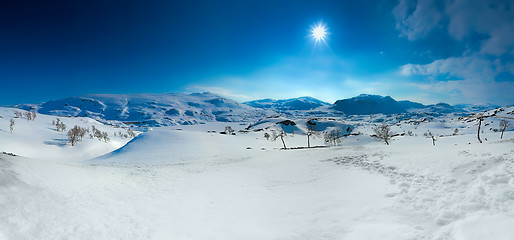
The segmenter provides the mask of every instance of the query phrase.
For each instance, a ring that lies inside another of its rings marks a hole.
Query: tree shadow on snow
[[[67,145],[68,139],[51,139],[53,140],[44,141],[44,144],[49,145],[58,146],[63,147]]]

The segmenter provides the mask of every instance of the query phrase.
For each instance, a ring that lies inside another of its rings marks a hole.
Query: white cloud
[[[406,75],[418,75],[427,76],[432,80],[424,83],[414,83],[411,85],[425,92],[432,92],[448,96],[454,102],[488,103],[505,104],[514,104],[514,82],[498,82],[494,80],[498,74],[495,63],[476,55],[464,57],[456,57],[445,59],[436,60],[431,63],[422,65],[418,64],[406,64],[400,68],[400,72]],[[445,80],[434,80],[438,77],[447,76]]]
[[[513,54],[514,46],[514,1],[482,0],[447,0],[442,3],[442,7],[437,7],[438,1],[430,0],[401,0],[397,6],[392,10],[397,22],[397,28],[400,32],[400,36],[404,36],[411,40],[416,40],[424,37],[434,28],[439,24],[447,24],[448,33],[455,39],[459,41],[467,41],[467,37],[475,33],[486,35],[489,37],[483,41],[481,53],[496,55],[509,54]]]
[[[436,1],[430,0],[421,0],[415,1],[405,0],[401,0],[397,6],[392,10],[397,22],[396,28],[400,31],[400,36],[406,36],[410,40],[415,40],[426,36],[440,21],[442,17],[442,13],[437,10],[436,5]]]

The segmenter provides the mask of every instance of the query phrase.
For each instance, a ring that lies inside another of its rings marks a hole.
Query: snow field
[[[486,127],[483,137],[489,139],[480,145],[476,138],[476,125],[443,117],[417,125],[402,123],[391,127],[397,133],[412,131],[413,135],[397,136],[389,146],[370,137],[374,125],[364,121],[348,121],[361,135],[344,138],[340,146],[314,149],[280,150],[283,143],[264,140],[263,131],[232,135],[219,134],[228,124],[237,131],[247,127],[249,123],[211,123],[202,125],[155,128],[131,140],[112,137],[109,143],[87,138],[73,147],[68,144],[48,144],[66,137],[52,129],[50,116],[39,114],[35,121],[17,120],[13,134],[8,133],[8,123],[12,109],[0,108],[0,150],[21,155],[16,157],[1,154],[0,160],[0,239],[282,239],[446,239],[465,240],[488,239],[514,239],[512,228],[514,213],[514,132],[506,131],[503,139]],[[118,128],[104,125],[88,118],[61,118],[69,127],[75,124],[86,126],[93,124],[103,131],[118,131]],[[307,137],[299,134],[289,134],[285,140],[288,147],[307,146]],[[431,140],[422,135],[429,130],[439,136],[434,147]],[[322,138],[316,138],[311,144],[324,145]],[[452,135],[455,128],[459,128],[458,135]]]

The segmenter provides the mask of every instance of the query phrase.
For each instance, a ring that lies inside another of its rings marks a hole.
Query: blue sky
[[[362,93],[389,95],[396,99],[409,99],[427,104],[440,102],[457,103],[490,103],[504,105],[514,104],[514,1],[474,0],[322,1],[269,1],[265,0],[227,1],[125,1],[101,0],[79,1],[37,1],[9,0],[0,2],[0,77],[4,91],[0,97],[0,104],[33,103],[71,96],[95,93],[146,93],[210,91],[241,101],[265,98],[279,99],[303,96],[310,96],[329,102],[358,95]],[[310,35],[312,26],[321,21],[326,24],[329,34],[325,42],[315,42]]]

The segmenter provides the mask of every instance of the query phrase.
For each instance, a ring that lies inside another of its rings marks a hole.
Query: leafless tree
[[[14,111],[15,118],[21,118],[23,115],[23,113],[19,111]]]
[[[64,132],[66,129],[66,125],[61,121],[60,120],[58,117],[56,123],[55,121],[56,130],[59,132]]]
[[[12,135],[14,124],[15,126],[15,123],[13,119],[10,119],[10,132]]]
[[[37,115],[36,111],[32,111],[31,114],[32,112],[32,120],[35,120],[37,116]]]
[[[131,128],[128,128],[127,131],[128,136],[132,138],[134,138],[136,135]]]
[[[501,140],[503,137],[504,131],[510,126],[509,122],[506,120],[502,119],[500,122]]]
[[[103,132],[102,134],[102,138],[106,143],[110,141],[110,137],[109,139],[107,132]]]
[[[280,138],[283,144],[285,150],[286,149],[287,149],[284,139],[287,135],[287,133],[282,130],[278,131],[277,133],[277,131],[273,131],[272,133],[271,140],[274,141],[278,138]]]
[[[316,123],[314,121],[310,120],[308,121],[307,122],[307,130],[308,146],[310,149],[310,138],[312,137],[314,139],[320,136],[320,132],[318,131],[317,130]]]
[[[27,121],[31,121],[32,120],[32,116],[31,112],[25,112],[25,114]]]
[[[437,135],[435,135],[431,132],[430,131],[429,129],[424,135],[424,136],[432,139],[432,142],[435,147],[436,144],[435,143],[437,140]]]
[[[81,133],[81,127],[80,127],[76,125],[74,127],[67,132],[69,142],[70,142],[73,147],[78,141],[81,141],[80,135]]]
[[[270,138],[270,137],[269,133],[265,132],[267,133],[264,133],[264,138],[267,140],[271,139]]]
[[[339,129],[333,129],[333,130],[325,132],[324,137],[325,142],[334,145],[336,145],[341,142],[341,137],[343,137],[342,131]]]
[[[481,125],[483,120],[483,116],[479,116],[481,117],[478,117],[478,124],[477,137],[480,143],[482,143],[482,141],[480,137]]]
[[[374,137],[384,141],[388,146],[390,141],[390,140],[394,134],[391,130],[389,125],[388,125],[384,123],[380,126],[374,127],[373,130],[375,134]]]
[[[231,126],[226,126],[225,129],[225,133],[231,135],[235,135],[235,130],[233,130]]]

